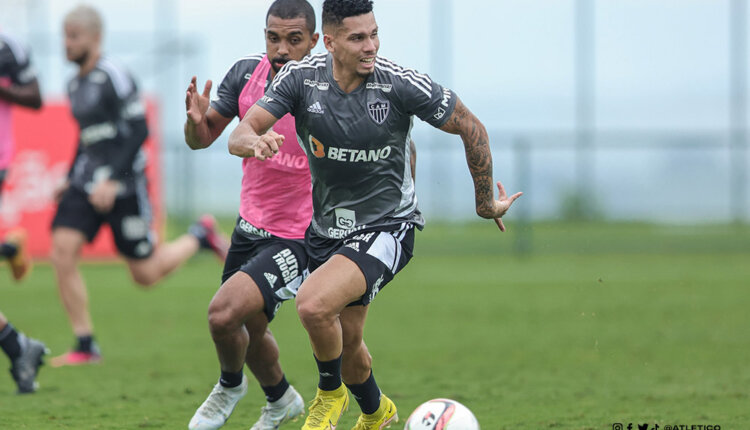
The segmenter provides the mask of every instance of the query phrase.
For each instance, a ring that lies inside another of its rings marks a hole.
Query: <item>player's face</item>
[[[270,15],[267,22],[267,26],[265,30],[266,48],[267,55],[275,73],[279,71],[284,64],[291,60],[298,61],[308,55],[317,42],[318,38],[317,32],[311,35],[307,27],[305,18],[301,17],[289,19],[284,19]]]
[[[326,47],[336,59],[347,71],[355,73],[360,76],[365,77],[374,72],[375,61],[379,47],[378,27],[373,12],[366,14],[345,18],[332,35],[327,38]]]
[[[89,56],[92,49],[98,42],[98,36],[84,25],[77,22],[66,22],[64,26],[65,40],[65,47],[67,59],[72,62],[82,65]]]

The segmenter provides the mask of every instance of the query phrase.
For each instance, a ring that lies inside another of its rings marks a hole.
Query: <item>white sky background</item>
[[[517,131],[572,132],[575,128],[575,0],[472,0],[452,1],[452,70],[433,70],[432,35],[430,6],[439,2],[424,0],[376,0],[375,11],[380,28],[381,55],[428,74],[455,90],[489,129],[509,133]],[[729,0],[595,0],[595,122],[598,130],[684,131],[726,135],[729,122]],[[168,145],[179,147],[184,117],[184,89],[191,75],[214,79],[215,89],[228,68],[239,56],[264,51],[263,28],[269,0],[90,0],[104,15],[106,29],[105,52],[134,70],[144,92],[160,95],[163,121],[162,132]],[[727,216],[726,153],[713,151],[679,153],[656,150],[597,155],[593,168],[597,198],[613,217],[683,220],[686,211],[680,202],[689,192],[678,186],[654,190],[649,185],[678,179],[689,184],[722,191],[711,198],[704,213],[689,215],[698,218]],[[63,60],[61,19],[75,3],[68,0],[0,0],[0,26],[32,44],[45,95],[63,97],[64,83],[75,70]],[[433,199],[446,188],[452,190],[445,210],[452,216],[473,216],[471,185],[463,160],[460,140],[447,140],[455,152],[432,156],[425,151],[417,188],[424,211],[444,211]],[[554,216],[562,195],[573,186],[572,154],[539,153],[534,157],[533,194],[527,199],[538,216]],[[496,147],[496,176],[512,187],[516,173],[508,146]],[[435,162],[453,165],[457,180],[448,185],[428,176]],[[655,201],[644,205],[622,200],[623,190],[617,187],[625,181],[632,183],[634,196],[648,192]],[[234,162],[226,157],[225,141],[220,141],[200,160],[223,164]],[[446,141],[428,126],[418,125],[414,130],[415,141],[439,142]],[[157,63],[157,57],[181,44],[184,52]],[[222,196],[216,207],[232,212],[235,202]],[[312,0],[319,21],[322,0]],[[161,44],[160,54],[155,54],[154,42]]]

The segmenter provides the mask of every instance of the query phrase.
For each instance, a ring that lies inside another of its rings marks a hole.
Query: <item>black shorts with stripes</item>
[[[351,234],[343,239],[331,239],[318,236],[309,227],[306,233],[306,247],[310,256],[308,267],[310,274],[334,255],[340,254],[355,262],[365,276],[367,286],[365,294],[359,299],[349,304],[349,306],[370,304],[378,293],[412,258],[414,245],[414,225],[405,222],[399,225],[385,229],[362,230]]]
[[[269,322],[272,321],[283,302],[296,297],[297,291],[304,278],[308,262],[303,240],[299,239],[286,239],[274,236],[262,229],[256,227],[239,217],[231,238],[231,242],[222,277],[222,284],[240,270],[250,276],[258,287],[264,299],[264,310]],[[242,225],[251,227],[253,232],[245,231]]]

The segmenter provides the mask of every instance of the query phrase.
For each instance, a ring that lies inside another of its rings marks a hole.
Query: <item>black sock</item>
[[[268,402],[275,402],[279,400],[284,394],[290,385],[286,379],[284,374],[281,380],[277,385],[271,386],[261,386],[261,387],[265,394],[266,398]]]
[[[364,414],[372,414],[379,409],[381,393],[371,370],[370,375],[366,381],[361,384],[346,384],[358,403],[361,409]]]
[[[243,373],[241,369],[239,372],[229,372],[221,371],[221,375],[219,381],[222,386],[226,388],[231,388],[238,387],[242,383],[243,377]]]
[[[341,374],[341,370],[342,356],[337,357],[339,358],[333,360],[324,362],[320,361],[315,357],[320,377],[318,386],[321,390],[332,391],[340,387],[342,383]]]
[[[14,245],[9,243],[5,243],[0,245],[0,255],[7,258],[11,258],[15,256],[17,252],[17,247]]]
[[[19,357],[21,353],[21,348],[19,342],[19,334],[10,323],[7,323],[5,327],[0,332],[0,346],[5,353],[10,359],[12,361]]]
[[[92,352],[93,339],[93,335],[88,335],[84,336],[77,336],[77,345],[75,349],[78,352]]]

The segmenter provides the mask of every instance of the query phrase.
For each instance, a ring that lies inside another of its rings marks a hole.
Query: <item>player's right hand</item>
[[[268,132],[260,136],[253,146],[253,153],[255,158],[262,161],[272,157],[279,152],[279,149],[282,145],[285,137],[270,129]]]
[[[210,105],[210,93],[212,86],[212,81],[210,80],[206,81],[204,88],[203,93],[199,94],[197,90],[197,77],[193,76],[186,92],[186,111],[188,120],[196,124],[200,123],[205,119],[205,115]]]

